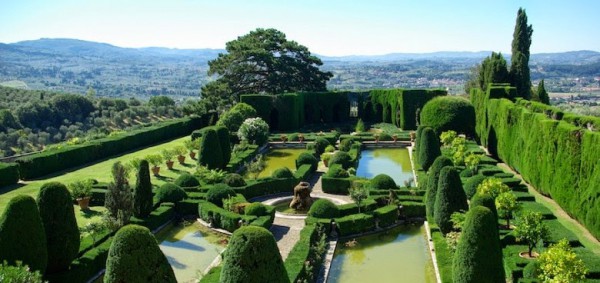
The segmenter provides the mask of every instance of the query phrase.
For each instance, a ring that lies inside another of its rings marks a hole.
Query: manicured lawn
[[[118,161],[125,163],[136,158],[141,159],[150,154],[160,154],[161,150],[166,149],[170,149],[183,144],[189,137],[186,136],[161,144],[107,159],[97,163],[67,171],[60,172],[56,174],[50,175],[46,178],[30,181],[0,190],[0,211],[4,211],[6,205],[12,197],[22,194],[30,195],[36,198],[40,188],[44,183],[54,181],[66,184],[79,180],[84,180],[90,178],[96,179],[100,182],[109,182],[112,180],[111,169],[114,163]],[[184,172],[195,172],[196,161],[191,159],[187,156],[184,166],[175,161],[174,170],[167,170],[165,165],[161,166],[160,177],[151,177],[153,186],[159,186],[163,184],[167,181],[171,181]],[[92,207],[92,212],[87,214],[82,214],[76,205],[75,210],[79,226],[98,218],[101,214],[103,207]],[[131,186],[135,184],[135,172],[132,172],[129,177]]]

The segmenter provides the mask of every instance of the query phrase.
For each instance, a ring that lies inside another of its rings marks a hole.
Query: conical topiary
[[[51,273],[64,270],[67,270],[72,261],[77,257],[80,245],[80,235],[75,216],[72,197],[65,185],[57,182],[51,182],[43,185],[40,190],[37,199],[39,211],[45,231],[48,255],[47,273]]]
[[[497,218],[498,212],[497,214],[497,209],[495,204],[495,200],[490,194],[486,193],[476,193],[471,200],[469,204],[471,209],[474,207],[478,206],[482,206],[486,207],[491,210],[495,217]]]
[[[440,156],[436,158],[429,171],[427,174],[427,180],[425,188],[426,190],[426,196],[425,194],[427,217],[434,217],[434,209],[438,183],[439,181],[439,175],[442,168],[448,166],[452,166],[453,162],[448,157]]]
[[[220,127],[216,127],[216,131],[218,136],[219,142],[221,148],[223,164],[222,168],[225,168],[229,162],[231,157],[231,143],[229,134],[229,130],[226,127],[222,126]]]
[[[110,247],[106,264],[106,271],[104,277],[104,282],[177,282],[174,273],[167,259],[160,249],[156,240],[151,232],[145,227],[137,225],[126,225],[117,232]]]
[[[505,276],[502,258],[502,251],[499,239],[497,224],[497,219],[488,208],[481,206],[475,206],[466,215],[463,225],[463,232],[459,240],[453,260],[453,283],[501,283],[505,282]]]
[[[136,184],[134,188],[133,205],[133,213],[135,217],[140,218],[145,218],[149,216],[152,211],[153,207],[153,201],[152,186],[150,178],[149,166],[148,161],[142,160],[139,165],[138,169],[137,174]]]
[[[217,132],[212,128],[204,131],[201,142],[198,159],[198,164],[205,166],[210,169],[222,169],[224,164],[223,157],[223,152],[220,146],[219,138]]]
[[[254,226],[244,226],[234,232],[224,256],[223,267],[221,271],[220,282],[232,283],[253,282],[289,283],[289,279],[273,235],[265,228]]]
[[[466,196],[464,192],[459,174],[454,167],[448,166],[441,170],[438,183],[438,189],[436,195],[434,218],[442,233],[445,234],[451,231],[453,227],[453,223],[451,221],[451,216],[454,212],[465,211],[469,210]]]
[[[419,144],[419,156],[418,160],[424,170],[427,171],[437,157],[441,155],[440,144],[439,139],[435,132],[430,128],[425,128],[422,132],[420,137],[421,141]]]
[[[23,195],[19,195],[10,200],[4,212],[0,218],[0,261],[7,261],[8,264],[15,265],[17,261],[22,261],[24,265],[28,265],[32,270],[36,270],[43,274],[46,270],[48,257],[45,232],[36,202],[31,196]]]

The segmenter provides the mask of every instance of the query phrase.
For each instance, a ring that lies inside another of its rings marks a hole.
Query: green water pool
[[[296,170],[295,165],[295,161],[301,153],[307,151],[304,149],[273,149],[264,155],[266,166],[264,170],[258,175],[258,178],[266,177],[270,177],[274,171],[282,167],[288,167],[292,172]]]
[[[355,239],[358,244],[353,247],[346,247],[343,240],[339,242],[334,254],[327,282],[359,283],[368,282],[381,282],[410,283],[419,282],[434,283],[435,279],[433,268],[427,248],[424,226],[399,226],[388,231]]]
[[[159,246],[169,261],[176,276],[178,282],[195,282],[200,277],[202,272],[208,267],[224,248],[224,246],[218,244],[219,236],[209,232],[199,224],[195,222],[189,225],[175,225],[166,228],[159,232],[156,236]]]
[[[362,151],[357,170],[356,175],[360,177],[372,178],[379,174],[386,174],[393,178],[398,186],[404,186],[404,181],[413,178],[412,169],[408,149],[404,148],[382,148],[380,149],[368,149]]]

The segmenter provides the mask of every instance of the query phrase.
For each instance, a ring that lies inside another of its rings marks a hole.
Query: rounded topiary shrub
[[[206,194],[206,200],[220,207],[222,207],[223,203],[223,199],[235,196],[236,194],[234,190],[228,186],[224,184],[216,184],[216,185],[209,189]]]
[[[265,228],[254,226],[244,226],[233,233],[223,258],[223,265],[220,276],[220,282],[260,282],[289,283],[289,279],[273,235]]]
[[[339,151],[335,153],[334,153],[332,157],[330,159],[328,165],[331,166],[338,164],[344,169],[348,169],[348,168],[352,167],[352,159],[348,153],[343,151]]]
[[[297,169],[302,165],[306,164],[311,165],[312,171],[316,170],[318,165],[318,161],[315,157],[315,156],[308,152],[302,152],[298,157],[296,161],[296,169]]]
[[[475,176],[471,177],[465,182],[464,187],[465,192],[468,198],[469,199],[473,198],[473,197],[477,192],[477,187],[488,177],[481,175],[473,175]]]
[[[483,206],[488,208],[497,218],[497,209],[495,203],[495,199],[490,194],[486,193],[475,193],[469,204],[471,209],[477,206]]]
[[[282,167],[275,170],[272,175],[273,178],[291,178],[294,176],[290,169],[286,167]]]
[[[242,187],[246,185],[246,183],[243,177],[240,175],[236,173],[232,173],[230,174],[229,174],[224,178],[223,183],[230,187]]]
[[[148,228],[137,225],[127,225],[119,230],[116,234],[110,246],[106,263],[106,271],[104,277],[104,282],[177,282],[174,273],[167,259],[160,249],[156,240]]]
[[[329,200],[325,199],[318,199],[313,203],[308,212],[308,216],[319,218],[333,218],[338,217],[339,213],[339,208],[333,203]]]
[[[10,200],[4,212],[0,218],[0,262],[6,261],[11,265],[15,265],[17,261],[22,261],[24,265],[28,265],[32,270],[36,270],[43,274],[46,270],[48,257],[46,238],[44,228],[36,202],[32,197],[25,195],[18,195]]]
[[[330,166],[326,174],[327,177],[336,178],[345,178],[349,177],[349,173],[345,170],[339,165],[335,165],[337,166]]]
[[[418,155],[418,160],[424,170],[427,171],[433,163],[436,158],[441,155],[440,144],[438,136],[431,128],[425,128],[422,132],[420,137]]]
[[[441,96],[433,99],[426,103],[421,112],[421,124],[427,126],[432,127],[438,135],[445,131],[451,130],[471,136],[474,136],[475,122],[475,111],[473,105],[467,100],[463,98],[452,96]]]
[[[37,199],[40,216],[45,230],[48,253],[48,259],[47,272],[51,273],[68,269],[69,265],[78,255],[80,243],[80,235],[74,212],[71,194],[65,185],[57,182],[52,182],[43,184],[40,190]]]
[[[174,182],[174,184],[182,188],[196,188],[200,186],[200,183],[197,178],[192,175],[188,173],[182,173]]]
[[[394,180],[389,176],[385,174],[379,174],[374,177],[370,182],[372,189],[381,190],[397,189],[397,186]]]
[[[497,219],[489,209],[481,206],[473,207],[467,214],[463,226],[463,231],[456,249],[453,260],[453,282],[458,283],[487,282],[496,282],[501,283],[505,282],[505,276],[502,255],[502,251],[499,239],[497,224]]]
[[[325,150],[330,144],[328,140],[324,138],[318,138],[315,140],[314,147],[315,153],[318,157],[319,156],[325,152]]]
[[[198,158],[198,163],[210,169],[220,169],[224,167],[223,153],[220,146],[219,136],[215,130],[211,128],[204,131],[201,141]]]
[[[182,188],[177,185],[170,183],[164,183],[156,192],[155,197],[156,203],[163,203],[167,202],[174,203],[178,202],[186,198],[187,196],[186,192]]]
[[[427,174],[427,180],[424,186],[426,189],[426,193],[425,197],[426,205],[427,216],[432,217],[434,216],[434,212],[435,200],[436,198],[440,172],[444,167],[453,165],[453,162],[448,157],[442,156],[438,156],[435,160],[430,168],[429,172]]]
[[[454,167],[448,166],[443,168],[440,172],[434,210],[434,218],[440,229],[443,234],[446,234],[452,230],[453,224],[451,221],[451,216],[454,212],[467,211],[468,209],[468,205],[466,196],[464,192],[459,174]]]
[[[339,145],[339,150],[342,151],[346,152],[350,151],[354,142],[355,141],[351,138],[346,138],[342,140]]]
[[[262,216],[267,214],[267,209],[265,205],[259,202],[254,202],[245,207],[245,212],[244,210],[245,215],[251,215],[258,216]]]

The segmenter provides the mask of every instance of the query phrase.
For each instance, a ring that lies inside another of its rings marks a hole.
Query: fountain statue
[[[300,182],[294,189],[294,196],[291,202],[289,207],[301,211],[307,211],[312,204],[313,200],[310,195],[311,190],[309,182]]]

